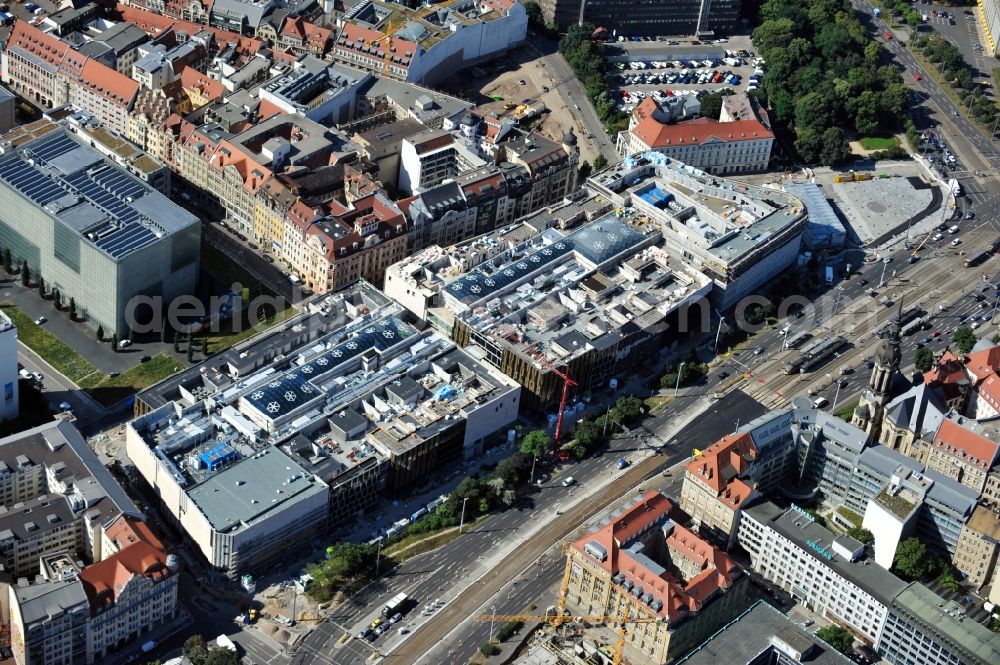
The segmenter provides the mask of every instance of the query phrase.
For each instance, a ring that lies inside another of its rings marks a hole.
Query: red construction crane
[[[529,344],[520,339],[512,328],[508,326],[498,326],[500,333],[508,340],[519,345],[534,359],[563,380],[563,387],[554,437],[554,443],[558,444],[562,431],[562,424],[570,386],[577,386],[578,384],[570,378],[566,372],[561,371],[554,366],[540,353]]]

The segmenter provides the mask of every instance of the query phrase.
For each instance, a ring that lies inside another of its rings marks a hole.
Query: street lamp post
[[[529,484],[533,485],[534,481],[534,477],[535,465],[537,460],[537,456],[533,455],[532,467],[531,468]]]
[[[681,380],[683,367],[685,366],[686,362],[681,362],[678,368],[678,373],[677,380],[675,384],[674,398],[676,398],[678,393],[680,380]]]
[[[489,642],[492,643],[494,638],[494,621],[496,613],[496,609],[495,605],[491,605],[490,610],[491,608],[491,618],[490,629]]]
[[[842,380],[838,378],[837,381],[837,391],[836,389],[834,400],[831,407],[831,412],[835,409],[839,398],[839,394],[842,384]]]
[[[459,535],[461,535],[463,531],[464,523],[464,515],[467,501],[469,497],[464,497],[463,500],[461,516],[460,520],[460,524]]]
[[[883,271],[882,271],[878,288],[882,288],[884,284],[884,280],[885,274],[888,264],[883,258]]]
[[[379,539],[377,545],[378,545],[377,549],[376,572],[376,578],[379,574],[380,560],[380,553],[381,549],[382,539]]]
[[[724,317],[720,317],[720,318],[714,345],[713,355],[717,355],[719,339],[721,334],[721,329],[724,322]]]
[[[991,142],[994,140],[998,122],[1000,122],[1000,113],[998,113],[995,118],[994,124],[992,129],[991,132]]]
[[[605,415],[604,421],[604,425],[602,431],[602,438],[606,437],[607,426],[609,419],[610,410],[611,406],[609,405]]]

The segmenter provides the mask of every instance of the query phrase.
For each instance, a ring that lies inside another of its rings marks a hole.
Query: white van
[[[826,407],[829,403],[826,397],[821,396],[816,398],[814,402],[814,408],[820,409]]]
[[[953,225],[948,229],[949,233],[954,234],[955,234],[959,233],[960,229],[958,225]]]

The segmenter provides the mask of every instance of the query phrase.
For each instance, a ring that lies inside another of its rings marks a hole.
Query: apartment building
[[[1000,517],[997,512],[980,504],[974,510],[968,521],[963,525],[952,561],[953,565],[966,576],[965,581],[975,589],[991,583],[997,573],[1000,554]]]
[[[864,557],[866,547],[848,536],[837,536],[816,522],[810,514],[794,505],[785,510],[766,500],[744,509],[738,532],[738,544],[749,554],[753,570],[765,579],[776,584],[820,615],[849,629],[870,647],[877,644],[892,600],[907,584]]]
[[[406,255],[408,226],[402,211],[380,191],[356,200],[347,208],[335,201],[328,204],[311,207],[300,201],[293,205],[286,216],[282,255],[307,288],[317,293],[327,293],[341,288],[361,279],[381,285],[385,270]]]
[[[447,131],[435,129],[427,129],[402,140],[400,151],[398,185],[400,191],[411,194],[419,192],[436,185],[447,179],[454,179],[459,173],[459,156],[453,137]]]
[[[985,487],[988,471],[1000,460],[1000,444],[964,427],[962,422],[946,418],[941,423],[931,441],[920,449],[921,454],[917,459],[925,464],[928,469],[936,471],[957,481],[978,493],[982,493]]]
[[[748,576],[728,555],[682,526],[683,515],[672,500],[657,491],[648,491],[606,517],[600,524],[566,549],[567,589],[567,608],[575,614],[621,616],[631,614],[659,619],[656,623],[630,624],[627,629],[624,656],[631,662],[664,664],[675,660],[728,622],[745,608]]]

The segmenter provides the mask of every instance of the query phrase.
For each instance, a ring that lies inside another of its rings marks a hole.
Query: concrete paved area
[[[837,205],[845,215],[846,220],[862,243],[868,243],[884,236],[911,218],[926,210],[934,200],[932,185],[916,176],[893,176],[881,179],[878,175],[870,181],[833,184],[824,187],[825,193],[834,199]],[[881,171],[876,168],[876,175]]]

